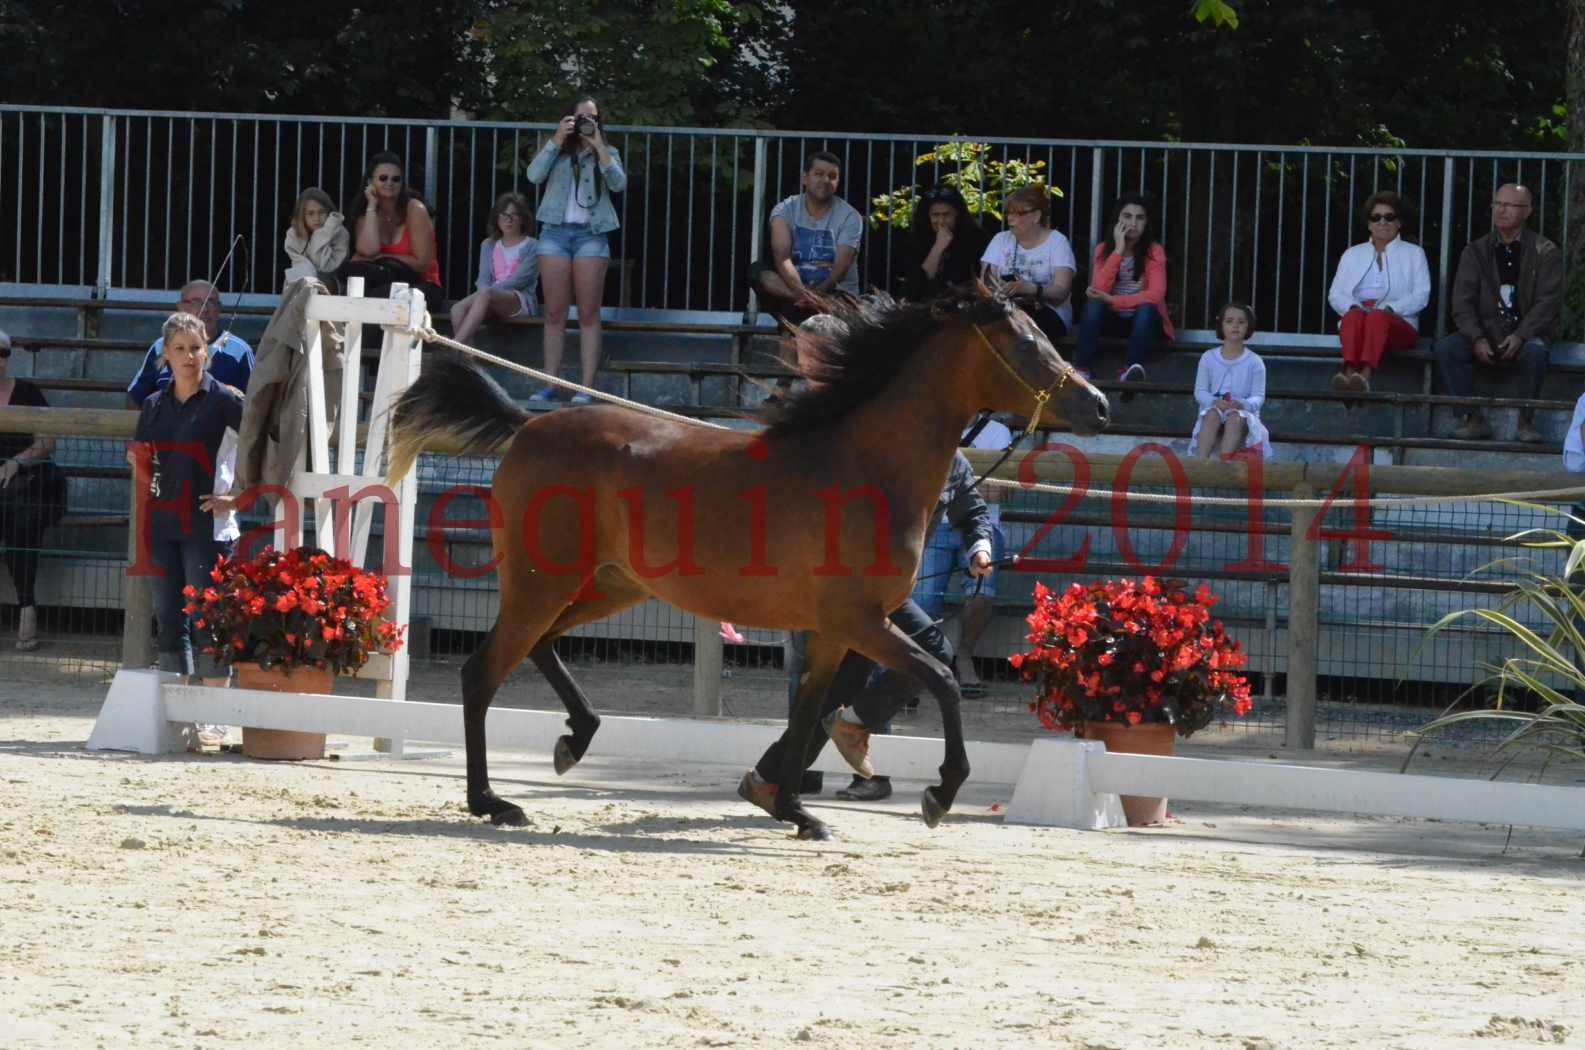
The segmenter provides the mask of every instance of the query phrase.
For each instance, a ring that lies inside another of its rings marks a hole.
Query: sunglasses
[[[1376,213],[1369,216],[1370,223],[1391,223],[1398,221],[1398,216],[1393,213]]]
[[[1038,214],[1038,209],[1025,209],[1013,210],[1009,209],[1006,214],[1010,217],[1019,217],[1025,215]]]
[[[388,183],[401,184],[403,180],[402,176],[379,175],[374,177],[374,180],[380,183]]]

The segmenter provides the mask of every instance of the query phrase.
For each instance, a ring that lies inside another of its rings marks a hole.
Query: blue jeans
[[[1127,364],[1143,365],[1150,350],[1161,339],[1162,327],[1157,309],[1151,304],[1143,304],[1135,308],[1132,317],[1122,317],[1101,301],[1091,299],[1084,304],[1078,327],[1075,367],[1087,373],[1091,373],[1100,338],[1103,335],[1127,337]]]
[[[231,552],[231,543],[215,541],[206,535],[188,535],[169,538],[154,537],[150,545],[150,555],[162,574],[152,579],[158,631],[157,645],[159,669],[212,678],[227,677],[230,673],[209,654],[193,650],[190,618],[183,610],[186,602],[181,589],[190,584],[200,590],[206,586],[217,555]]]
[[[993,567],[989,574],[977,581],[967,575],[966,549],[961,532],[943,520],[933,527],[922,555],[918,577],[910,599],[933,620],[940,620],[944,612],[947,596],[953,592],[952,584],[958,579],[958,571],[963,573],[958,590],[967,597],[976,594],[988,598],[995,597],[999,570]],[[999,562],[1005,555],[1006,539],[997,525],[992,531],[992,562]]]

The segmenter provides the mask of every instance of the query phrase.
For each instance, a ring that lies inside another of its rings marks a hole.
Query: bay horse
[[[841,338],[799,337],[801,367],[811,382],[756,431],[713,428],[661,419],[610,404],[558,411],[531,418],[489,378],[454,355],[436,356],[393,408],[388,477],[402,478],[426,443],[441,437],[473,456],[505,450],[490,489],[492,542],[499,578],[499,612],[486,639],[461,670],[469,811],[504,826],[527,823],[522,808],[494,794],[487,776],[485,718],[500,683],[528,655],[566,707],[569,731],[555,746],[555,770],[561,775],[582,759],[601,720],[552,647],[557,636],[653,596],[706,619],[810,632],[807,661],[787,730],[786,765],[775,796],[775,816],[796,825],[800,838],[827,839],[829,830],[800,803],[801,762],[830,680],[849,649],[921,681],[940,703],[946,744],[940,784],[926,789],[921,805],[927,825],[938,825],[969,773],[956,683],[950,671],[889,623],[887,615],[909,596],[935,508],[965,424],[982,409],[1027,416],[1031,424],[1095,434],[1108,423],[1108,400],[1066,363],[1028,316],[1011,301],[980,287],[928,303],[898,303],[883,295],[831,307],[848,328]]]

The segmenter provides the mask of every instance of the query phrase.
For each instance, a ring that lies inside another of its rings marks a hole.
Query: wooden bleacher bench
[[[634,378],[645,375],[682,375],[692,380],[692,405],[666,407],[683,414],[712,419],[742,418],[743,408],[702,405],[702,382],[713,377],[737,377],[764,384],[792,376],[792,371],[768,354],[749,363],[741,350],[752,338],[777,335],[774,327],[737,320],[704,322],[620,316],[637,312],[629,308],[611,308],[619,316],[602,321],[612,332],[722,336],[733,340],[733,360],[699,362],[606,360],[601,371],[622,376],[622,394],[631,395]],[[1384,406],[1403,410],[1472,407],[1568,413],[1574,404],[1565,400],[1475,397],[1459,398],[1435,394],[1392,391],[1340,392],[1324,386],[1299,390],[1278,388],[1268,391],[1268,401],[1297,400],[1337,404],[1343,407]],[[1370,445],[1383,448],[1535,453],[1556,451],[1556,444],[1530,445],[1508,441],[1469,441],[1431,436],[1273,432],[1273,440],[1283,444]],[[1259,333],[1254,350],[1269,359],[1335,361],[1339,345],[1336,334]],[[169,303],[113,298],[0,296],[0,305],[83,310],[126,309],[159,313],[170,309]],[[13,345],[28,350],[69,349],[141,352],[148,344],[141,340],[17,335]],[[1144,395],[1189,399],[1193,388],[1185,383],[1143,383],[1124,385],[1103,378],[1095,384],[1109,395]],[[103,379],[36,377],[32,380],[44,389],[114,394],[125,388],[121,382]],[[1196,357],[1216,342],[1213,332],[1192,329],[1157,351],[1158,356]],[[1429,368],[1433,358],[1430,339],[1423,339],[1415,348],[1394,353],[1391,360]],[[1125,424],[1113,433],[1144,438],[1182,438],[1175,428]],[[1573,376],[1585,375],[1585,361],[1554,360],[1549,370]],[[537,316],[508,321],[510,327],[541,328],[545,319]],[[236,310],[243,315],[268,316],[271,307],[248,305]],[[1109,338],[1102,341],[1103,349],[1116,353],[1125,341]],[[1058,346],[1071,359],[1074,346],[1071,337]],[[378,346],[365,346],[365,357],[371,361],[378,356]],[[449,312],[441,311],[433,318],[440,324],[449,323]],[[1281,342],[1260,346],[1263,338]]]

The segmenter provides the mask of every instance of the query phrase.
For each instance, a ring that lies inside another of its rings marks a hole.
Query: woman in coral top
[[[406,182],[400,157],[388,151],[371,156],[363,190],[355,197],[347,215],[354,232],[353,257],[344,270],[345,275],[365,277],[365,295],[385,297],[392,283],[404,283],[421,291],[432,308],[444,299],[438,264],[439,251],[430,211]]]
[[[1089,378],[1101,335],[1127,336],[1127,364],[1118,377],[1123,382],[1145,381],[1144,361],[1151,348],[1164,338],[1170,342],[1176,335],[1166,308],[1166,254],[1151,230],[1149,204],[1137,194],[1124,194],[1116,201],[1111,237],[1096,246],[1092,262],[1092,274],[1078,328],[1075,366]]]

